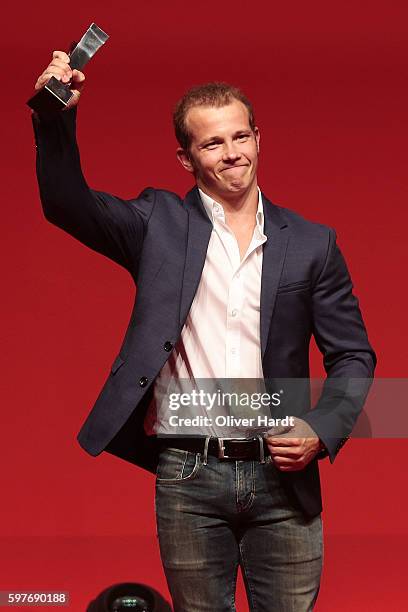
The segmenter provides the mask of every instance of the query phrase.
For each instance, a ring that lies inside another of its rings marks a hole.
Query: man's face
[[[197,184],[201,189],[210,195],[221,200],[243,195],[256,185],[256,175],[258,162],[259,142],[259,132],[256,127],[254,131],[250,129],[248,111],[244,104],[233,98],[230,104],[220,107],[197,106],[189,110],[186,117],[186,122],[191,138],[191,144],[188,152],[180,148],[177,152],[178,157],[183,166],[190,172],[194,173]]]

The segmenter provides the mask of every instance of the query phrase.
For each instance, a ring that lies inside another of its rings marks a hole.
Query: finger
[[[66,52],[57,50],[52,53],[53,59],[59,59],[67,63],[71,62],[70,61],[70,58],[68,54]]]
[[[65,62],[61,60],[56,59],[47,67],[46,71],[56,71],[57,74],[61,74],[62,78],[61,77],[62,82],[66,83],[72,79],[73,72],[70,66]],[[63,71],[62,74],[61,70]]]
[[[39,77],[35,85],[35,89],[38,90],[42,88],[50,79],[53,75],[57,80],[61,80],[61,75],[55,75],[51,73],[45,72]]]
[[[48,68],[47,66],[46,72],[50,72],[55,75],[59,75],[61,78],[60,80],[65,83],[66,83],[72,79],[72,72],[68,65],[64,65],[63,67],[55,66],[52,63]]]
[[[53,67],[51,66],[47,67],[43,74],[44,75],[48,75],[55,76],[59,78],[65,75],[66,73],[64,69],[57,67]]]
[[[66,72],[71,74],[72,72],[71,66],[68,63],[58,59],[53,59],[53,61],[49,64],[48,68],[55,67],[63,69]]]
[[[300,471],[304,469],[304,466],[302,465],[294,464],[290,466],[276,466],[279,471],[284,472],[293,472]]]
[[[273,458],[284,457],[298,459],[303,453],[302,449],[299,446],[298,448],[292,447],[280,447],[282,448],[270,449],[270,453]]]
[[[63,73],[54,71],[55,70],[51,71],[46,70],[38,79],[35,85],[35,89],[39,89],[43,87],[49,80],[53,75],[57,80],[62,80]],[[54,69],[57,70],[61,70],[59,69]]]
[[[53,76],[58,80],[60,80],[65,83],[71,80],[72,76],[72,72],[70,68],[67,64],[61,62],[62,65],[57,65],[52,62],[40,76],[36,84],[40,87],[44,84]]]
[[[280,471],[298,471],[304,469],[306,463],[302,458],[296,461],[287,459],[281,459],[279,460],[274,460],[274,464],[276,468]]]
[[[302,442],[302,438],[286,438],[282,437],[276,438],[271,438],[267,437],[266,440],[267,444],[273,447],[299,446]]]
[[[85,80],[85,74],[80,71],[76,69],[74,69],[72,75],[72,81],[77,84],[79,83],[83,83]]]
[[[300,462],[302,460],[299,458],[295,458],[297,459],[286,457],[277,457],[273,459],[274,463],[279,466],[291,466],[296,464]]]

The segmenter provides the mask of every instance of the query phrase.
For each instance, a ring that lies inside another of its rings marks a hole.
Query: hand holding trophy
[[[69,55],[63,51],[53,51],[53,59],[38,79],[35,85],[35,90],[38,91],[42,89],[50,80],[53,77],[67,86],[72,94],[64,109],[74,106],[78,103],[81,91],[84,85],[85,75],[80,71],[76,69],[72,70],[69,63],[70,59]]]
[[[63,51],[54,51],[52,60],[38,79],[35,85],[36,94],[26,103],[35,111],[42,113],[50,113],[60,110],[65,110],[74,106],[78,103],[81,91],[84,85],[85,76],[81,70],[108,38],[106,33],[93,23],[81,39],[78,44],[74,43],[69,54]]]

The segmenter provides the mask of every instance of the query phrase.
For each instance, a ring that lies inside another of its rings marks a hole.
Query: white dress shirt
[[[172,412],[168,406],[168,393],[181,392],[194,388],[194,381],[205,379],[263,379],[260,342],[260,303],[263,245],[268,240],[264,232],[264,218],[262,196],[258,187],[258,205],[256,215],[256,223],[251,241],[242,261],[236,237],[226,223],[224,208],[200,189],[199,193],[206,211],[213,224],[205,261],[199,285],[179,339],[166,363],[160,372],[154,384],[154,398],[148,409],[144,423],[146,434],[204,435],[221,436],[226,434],[226,429],[215,424],[213,418],[211,424],[176,429],[168,423]],[[209,411],[203,406],[184,406],[182,410],[183,417],[200,415],[209,416]],[[248,434],[247,428],[234,428],[228,427],[227,435]]]

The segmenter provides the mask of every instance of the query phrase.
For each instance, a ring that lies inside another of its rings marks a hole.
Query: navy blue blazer
[[[147,188],[135,199],[126,200],[89,188],[82,174],[76,138],[76,108],[45,118],[32,114],[37,150],[37,174],[43,211],[47,220],[61,228],[92,249],[108,257],[128,270],[137,286],[135,303],[122,345],[93,408],[78,434],[79,444],[94,457],[105,450],[155,473],[157,464],[157,446],[143,432],[144,416],[151,397],[153,382],[168,358],[179,337],[197,289],[204,263],[212,225],[204,209],[196,186],[183,199],[170,191]],[[323,356],[328,385],[314,409],[302,415],[324,443],[332,462],[347,438],[362,408],[369,386],[364,384],[352,393],[329,383],[341,379],[372,379],[376,358],[368,340],[356,297],[352,294],[352,283],[343,257],[336,244],[334,229],[306,220],[294,212],[274,205],[263,194],[266,241],[263,247],[263,257],[260,317],[262,364],[265,379],[309,379],[309,345],[312,334]],[[313,516],[321,511],[321,501],[318,463],[315,459],[303,471],[279,473],[291,499],[308,515]]]

